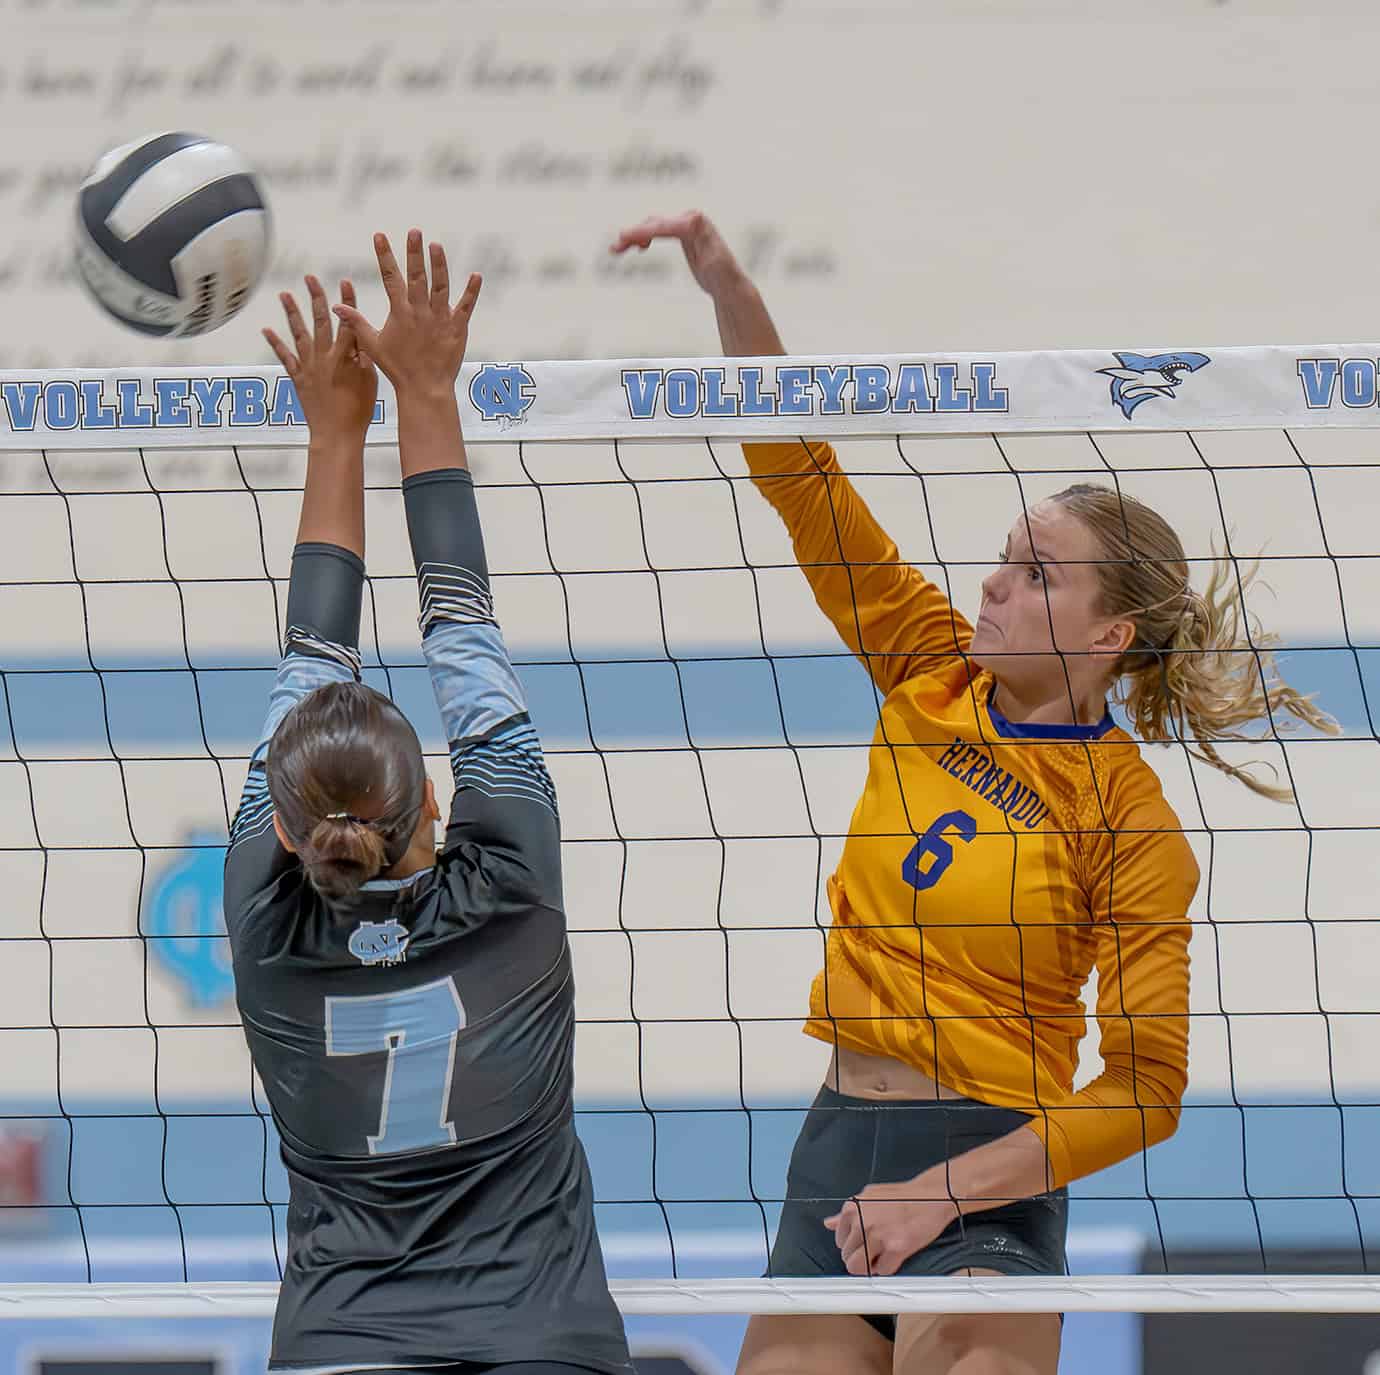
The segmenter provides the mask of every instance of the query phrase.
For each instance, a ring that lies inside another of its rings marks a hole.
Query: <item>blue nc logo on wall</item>
[[[157,874],[147,889],[140,929],[149,939],[150,955],[178,981],[190,1005],[207,1009],[228,1000],[234,989],[232,966],[223,913],[223,870],[226,849],[215,835],[193,832],[186,841],[189,848],[178,853],[171,863]]]
[[[366,966],[379,965],[396,965],[404,960],[410,933],[397,921],[376,922],[364,920],[352,932],[348,941],[348,950]]]
[[[525,367],[518,363],[502,364],[489,363],[480,368],[470,384],[469,393],[472,402],[485,421],[497,421],[510,425],[518,423],[535,399],[535,382]]]
[[[1112,400],[1128,420],[1139,406],[1148,401],[1160,399],[1173,399],[1184,377],[1208,365],[1212,361],[1208,355],[1192,352],[1178,352],[1149,355],[1127,352],[1115,353],[1119,367],[1099,370],[1099,374],[1111,377],[1110,393]]]

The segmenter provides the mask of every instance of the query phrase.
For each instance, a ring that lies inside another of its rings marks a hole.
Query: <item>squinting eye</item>
[[[1044,580],[1044,574],[1042,569],[1037,565],[1029,565],[1029,573],[1033,582],[1041,584]]]

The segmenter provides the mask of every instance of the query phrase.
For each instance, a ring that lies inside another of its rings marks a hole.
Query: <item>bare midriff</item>
[[[845,1096],[884,1100],[901,1100],[918,1101],[962,1098],[960,1094],[941,1085],[917,1068],[890,1057],[873,1055],[839,1046],[835,1051],[824,1082],[828,1087]]]

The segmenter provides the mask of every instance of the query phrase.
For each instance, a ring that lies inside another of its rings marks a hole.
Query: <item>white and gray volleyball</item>
[[[181,337],[203,334],[224,324],[244,306],[264,272],[269,255],[270,217],[262,188],[252,170],[235,150],[201,135],[171,131],[115,148],[101,157],[82,184],[78,195],[76,264],[80,278],[103,309],[122,324],[147,335]]]

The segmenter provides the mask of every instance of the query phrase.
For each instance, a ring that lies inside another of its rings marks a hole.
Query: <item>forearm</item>
[[[417,570],[424,651],[448,740],[454,745],[488,733],[526,710],[525,698],[495,620],[478,511],[469,474],[453,469],[414,475],[402,483],[411,546]]]
[[[357,665],[365,567],[357,552],[334,541],[302,541],[293,550],[286,612],[287,652],[308,654]]]
[[[1057,1186],[1043,1140],[1026,1126],[933,1167],[917,1180],[930,1196],[948,1197],[963,1215],[985,1211],[1016,1200],[1034,1197],[1048,1192]]]
[[[346,549],[362,559],[365,551],[363,477],[363,435],[313,434],[309,442],[306,477],[297,535],[297,544],[312,543],[331,545]]]
[[[754,483],[779,514],[791,535],[794,551],[819,604],[849,648],[863,656],[879,685],[887,691],[917,666],[910,659],[916,652],[948,659],[965,650],[972,630],[954,611],[946,597],[900,559],[897,548],[844,475],[833,449],[827,443],[792,441],[744,443],[743,450]],[[726,356],[776,356],[786,350],[757,287],[731,259],[709,287]]]
[[[398,394],[399,447],[402,479],[447,469],[468,469],[468,464],[463,439],[457,399],[453,389],[448,393],[425,395]]]
[[[293,550],[288,594],[285,652],[271,691],[267,715],[252,757],[260,762],[278,725],[290,709],[309,692],[327,683],[356,680],[360,674],[359,635],[365,569],[357,553],[333,542],[301,542]]]
[[[1134,1073],[1129,1067],[1113,1066],[1062,1104],[1044,1109],[1031,1121],[1028,1132],[1042,1138],[1051,1163],[1051,1175],[1056,1184],[1067,1183],[1118,1163],[1169,1138],[1177,1128],[1184,1082],[1178,1070],[1142,1058]]]
[[[442,620],[466,624],[495,624],[482,529],[471,477],[467,470],[451,465],[404,475],[402,489],[409,540],[418,579],[423,638]]]
[[[723,353],[730,357],[776,356],[786,352],[781,338],[758,289],[745,274],[737,273],[712,295]]]

